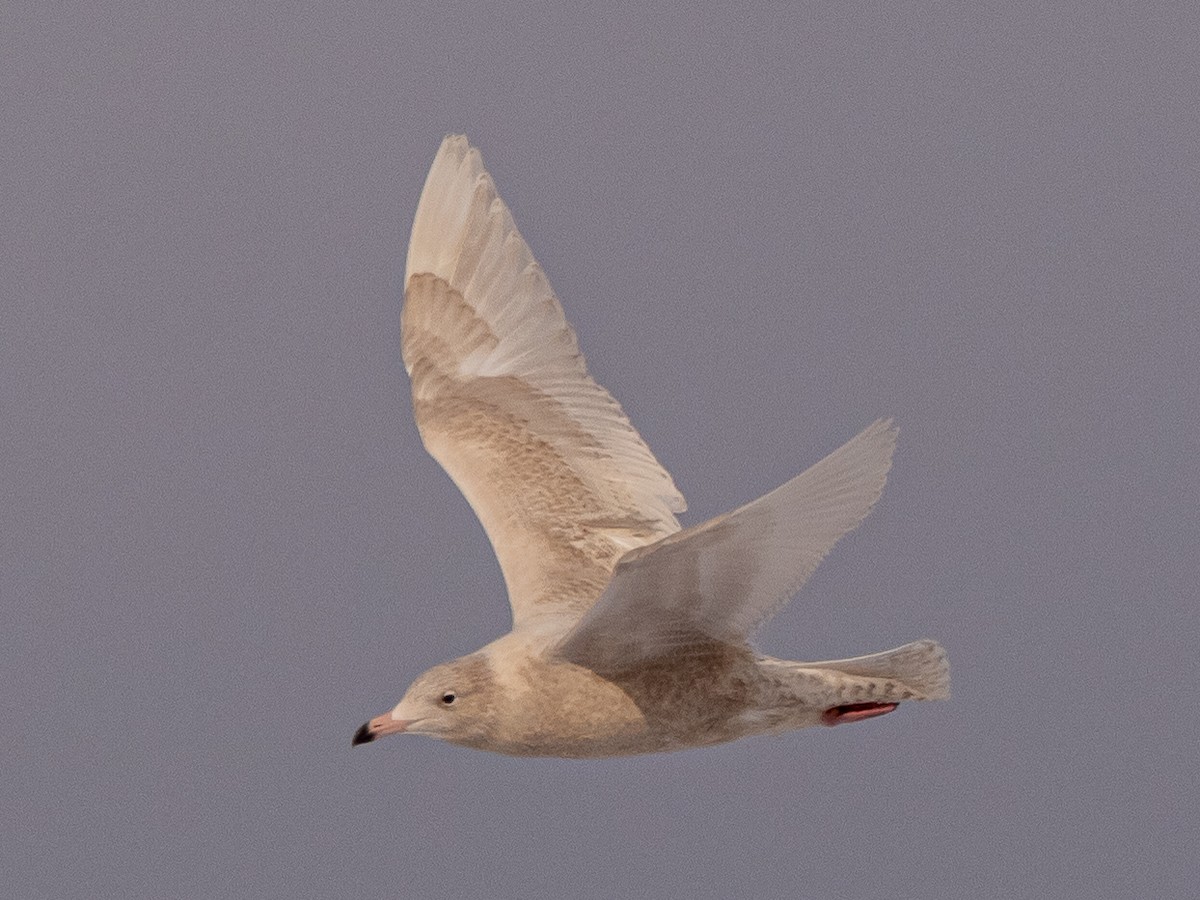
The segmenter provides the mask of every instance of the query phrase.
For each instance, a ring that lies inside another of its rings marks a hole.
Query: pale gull
[[[513,630],[474,653],[433,667],[416,679],[395,708],[365,723],[352,738],[355,745],[398,732],[424,734],[469,747],[522,756],[603,757],[700,747],[756,734],[858,721],[893,711],[901,701],[948,697],[948,659],[937,642],[923,639],[883,653],[833,661],[793,662],[760,655],[749,643],[750,634],[795,594],[840,537],[856,527],[881,495],[898,433],[889,420],[879,420],[793,480],[744,507],[683,531],[674,514],[686,509],[682,495],[609,393],[591,379],[562,309],[482,164],[480,153],[459,136],[446,137],[431,167],[415,216],[408,254],[402,329],[403,357],[412,382],[414,412],[424,444],[466,496],[488,534],[503,572],[512,611]]]

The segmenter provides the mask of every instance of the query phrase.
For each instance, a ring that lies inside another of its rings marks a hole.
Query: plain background
[[[0,288],[3,292],[0,614],[3,741],[0,894],[23,898],[228,898],[439,897],[1188,898],[1200,883],[1197,712],[1200,264],[1200,14],[1194,4],[1010,1],[999,3],[112,3],[6,4],[0,15]],[[883,501],[760,637],[764,651],[808,659],[874,651],[927,635],[945,642],[955,670],[951,703],[908,706],[881,720],[665,756],[594,762],[507,759],[410,737],[350,750],[356,726],[392,705],[427,665],[473,650],[508,628],[500,570],[468,506],[419,443],[397,345],[404,258],[414,205],[441,137],[465,131],[477,145],[576,327],[593,372],[619,399],[690,501],[689,524],[754,498],[794,475],[883,414],[896,417],[902,437]]]

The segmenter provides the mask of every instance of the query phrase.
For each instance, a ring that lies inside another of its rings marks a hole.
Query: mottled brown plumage
[[[902,700],[943,698],[949,691],[945,652],[931,640],[856,659],[801,664],[757,655],[748,642],[750,634],[796,592],[836,541],[865,517],[883,489],[897,435],[889,420],[877,422],[786,485],[733,512],[681,532],[674,514],[685,509],[684,499],[610,394],[592,380],[561,308],[474,150],[460,136],[445,139],[426,181],[409,244],[402,352],[412,381],[414,412],[425,445],[463,491],[489,534],[506,580],[514,630],[471,655],[433,667],[414,681],[397,707],[361,726],[354,744],[404,730],[506,754],[599,757],[682,749],[814,725],[854,721],[889,712]]]

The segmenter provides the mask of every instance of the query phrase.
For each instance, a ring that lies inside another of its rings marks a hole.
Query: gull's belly
[[[716,644],[688,654],[643,665],[605,677],[581,666],[537,656],[492,664],[503,687],[494,727],[483,749],[523,756],[604,757],[656,752],[721,743],[761,730],[746,713],[765,701],[765,682],[750,651]]]

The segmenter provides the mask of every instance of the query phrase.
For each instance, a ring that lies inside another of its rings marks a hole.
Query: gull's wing
[[[415,417],[425,446],[466,496],[489,536],[504,574],[516,625],[542,613],[583,612],[602,591],[618,558],[629,549],[652,542],[680,529],[673,514],[686,508],[682,495],[625,416],[617,401],[591,378],[560,305],[474,150],[462,136],[446,137],[431,167],[416,213],[408,253],[402,329],[404,362],[411,377]]]
[[[619,562],[603,595],[564,638],[559,650],[567,659],[600,671],[612,671],[711,641],[741,643],[797,591],[839,539],[862,522],[882,492],[898,433],[889,420],[879,420],[802,474],[764,496],[732,512],[627,553]]]

